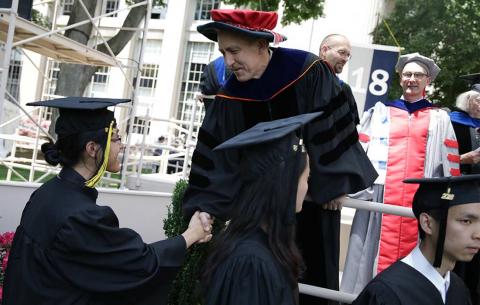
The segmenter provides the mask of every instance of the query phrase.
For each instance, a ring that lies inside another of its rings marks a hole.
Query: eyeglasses
[[[343,49],[336,49],[329,46],[326,47],[329,49],[331,49],[338,53],[341,57],[346,58],[348,60],[349,60],[353,57],[352,56],[350,52]]]
[[[414,79],[420,79],[427,76],[427,74],[419,72],[413,72],[415,73],[409,72],[405,72],[401,74],[403,78],[409,79],[413,76]]]
[[[117,134],[115,135],[116,134],[112,135],[111,140],[111,142],[115,142],[114,143],[118,142],[122,140],[122,137],[119,135]]]

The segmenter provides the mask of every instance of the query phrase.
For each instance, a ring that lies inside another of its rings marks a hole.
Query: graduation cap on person
[[[27,103],[28,106],[39,106],[50,107],[59,109],[59,116],[55,125],[55,132],[61,137],[88,131],[92,131],[110,127],[110,122],[114,121],[114,113],[106,108],[114,105],[115,106],[121,103],[125,103],[131,101],[128,99],[90,98],[86,97],[64,97],[66,98],[61,98],[37,102]]]
[[[460,78],[464,80],[471,85],[471,90],[473,90],[479,92],[480,92],[480,73],[475,73],[473,74],[463,75],[458,78]]]
[[[406,64],[413,62],[419,63],[420,65],[426,69],[427,73],[431,80],[433,82],[439,73],[440,69],[432,59],[422,55],[417,52],[414,53],[406,54],[399,57],[397,64],[395,68],[398,73],[402,73],[403,70]]]
[[[228,140],[214,148],[214,151],[218,151],[230,149],[236,149],[241,151],[240,175],[243,183],[247,183],[259,179],[268,171],[278,166],[285,166],[300,164],[299,159],[306,151],[302,137],[302,127],[319,117],[324,112],[315,112],[267,122],[262,122]],[[289,193],[287,204],[293,204],[292,209],[290,206],[284,207],[286,209],[285,220],[289,225],[295,221],[295,205],[297,192],[298,180],[292,177],[284,177],[287,179],[292,179],[291,184],[292,188]],[[296,177],[299,177],[303,168],[295,168]]]
[[[253,38],[260,38],[277,44],[286,40],[286,37],[273,31],[277,23],[278,15],[276,12],[271,12],[235,9],[214,9],[210,11],[213,22],[204,24],[197,27],[198,32],[199,32],[209,39],[216,42],[217,40],[217,30],[234,32]]]
[[[473,203],[480,203],[480,174],[475,175],[470,175],[435,178],[407,179],[403,182],[408,183],[420,184],[414,196],[412,206],[413,212],[418,220],[420,213],[436,210],[440,211],[440,225],[435,258],[433,265],[435,267],[440,267],[442,259],[446,230],[446,225],[449,208],[458,205]]]
[[[59,116],[56,121],[55,126],[55,131],[59,139],[73,135],[91,131],[104,130],[107,136],[104,150],[104,154],[102,162],[96,174],[86,182],[86,186],[90,187],[94,187],[97,182],[101,179],[108,163],[108,158],[110,150],[110,142],[114,127],[117,125],[114,116],[114,112],[106,108],[131,101],[127,99],[93,98],[83,97],[66,97],[38,102],[27,103],[28,106],[37,106],[50,107],[59,109]]]

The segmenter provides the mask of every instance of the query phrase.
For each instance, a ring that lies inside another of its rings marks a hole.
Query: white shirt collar
[[[444,303],[446,302],[446,294],[448,290],[450,283],[450,271],[447,271],[445,277],[442,277],[440,273],[436,270],[424,256],[417,245],[412,251],[409,255],[402,259],[401,261],[415,269],[423,275],[437,288],[441,295]]]

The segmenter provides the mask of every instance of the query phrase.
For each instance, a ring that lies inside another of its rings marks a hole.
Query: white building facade
[[[159,136],[172,132],[165,120],[177,120],[189,122],[192,118],[193,106],[197,106],[195,121],[200,123],[203,117],[203,105],[194,102],[199,87],[200,77],[205,66],[212,60],[221,55],[218,51],[216,44],[208,40],[196,31],[196,27],[210,20],[209,11],[213,8],[227,8],[218,0],[170,0],[165,7],[152,9],[143,59],[143,65],[137,93],[138,101],[132,132],[137,135],[132,138],[132,144],[140,144],[145,133],[147,143],[155,143]],[[326,0],[324,4],[324,17],[285,27],[278,25],[276,30],[289,38],[280,46],[306,50],[318,54],[319,45],[324,36],[333,33],[340,33],[346,35],[352,43],[371,44],[371,33],[378,21],[380,15],[386,11],[387,0]],[[10,83],[18,94],[19,101],[23,104],[29,102],[53,97],[59,64],[51,60],[25,50],[30,60],[15,52],[14,66]],[[84,95],[88,96],[120,98],[132,97],[132,90],[118,67],[99,67]],[[143,32],[139,31],[117,57],[126,68],[127,77],[133,80],[136,72]],[[111,16],[102,18],[98,24],[104,37],[109,38],[117,32],[129,10],[127,10]],[[104,0],[98,2],[97,12],[107,13],[127,6],[124,0]],[[64,0],[62,5],[58,8],[56,22],[58,26],[66,25],[69,13],[75,0]],[[51,15],[52,8],[45,9],[40,0],[34,0],[34,8],[47,15]],[[45,80],[41,73],[35,68],[31,61],[40,67],[49,79]]]

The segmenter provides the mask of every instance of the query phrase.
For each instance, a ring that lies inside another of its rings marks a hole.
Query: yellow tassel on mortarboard
[[[111,141],[111,137],[113,132],[113,126],[114,122],[113,120],[110,124],[109,129],[105,128],[108,135],[107,136],[107,140],[105,149],[104,154],[103,162],[96,174],[96,175],[91,178],[87,181],[85,183],[86,186],[90,188],[94,188],[97,183],[99,182],[106,170],[108,164],[110,148]]]

